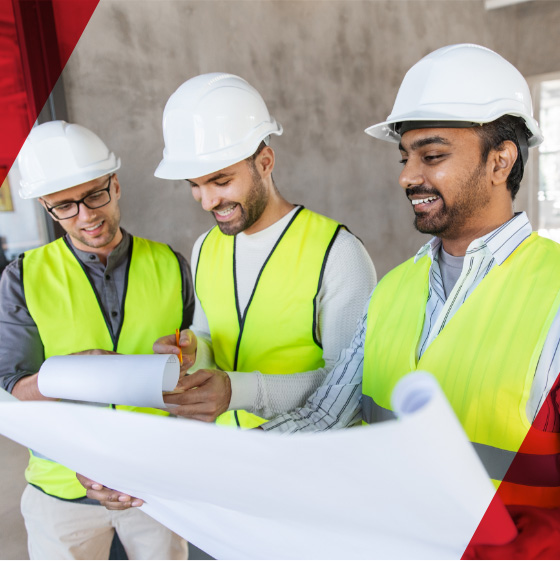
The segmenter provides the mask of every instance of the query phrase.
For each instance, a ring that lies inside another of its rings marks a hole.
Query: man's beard
[[[216,220],[221,232],[226,235],[235,235],[248,229],[261,217],[268,203],[269,196],[266,188],[261,178],[254,168],[252,174],[253,183],[244,204],[237,203],[240,208],[241,216],[237,221],[223,222]]]
[[[79,229],[72,231],[67,231],[70,235],[78,240],[84,245],[93,249],[103,247],[111,243],[119,230],[120,218],[120,210],[117,208],[114,215],[110,216],[105,216],[99,220],[105,220],[106,230],[107,228],[106,235],[96,238],[91,238],[81,233]]]
[[[436,212],[431,211],[415,214],[414,227],[420,232],[440,237],[453,238],[457,236],[469,219],[476,215],[479,209],[483,208],[489,201],[490,197],[489,193],[485,191],[483,181],[485,166],[481,163],[466,181],[460,186],[459,195],[452,206],[448,205],[438,189],[425,187],[410,188],[406,190],[407,196],[415,194],[427,197],[432,195],[440,197],[441,203],[441,209]]]

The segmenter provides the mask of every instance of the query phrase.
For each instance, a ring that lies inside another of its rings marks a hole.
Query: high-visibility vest
[[[115,351],[122,354],[151,354],[154,341],[160,337],[171,333],[182,324],[183,299],[182,294],[182,275],[178,259],[167,245],[135,237],[131,241],[127,279],[123,297],[123,319],[119,332],[111,336],[110,321],[104,315],[98,301],[98,295],[84,268],[64,238],[25,253],[22,272],[24,292],[29,312],[36,324],[44,347],[45,358],[92,349]],[[30,451],[30,461],[25,473],[27,481],[51,495],[69,500],[85,497],[85,490],[76,479],[74,471]],[[167,414],[156,409],[116,406],[124,409],[157,414]]]
[[[530,504],[544,506],[560,506],[560,480],[554,484],[542,478],[538,469],[527,469],[522,477],[510,478],[506,473],[532,424],[526,414],[526,407],[537,365],[548,331],[560,305],[560,245],[533,234],[521,244],[503,264],[492,269],[457,311],[418,360],[416,354],[425,318],[425,308],[428,297],[430,260],[427,255],[415,262],[413,258],[393,270],[378,284],[369,306],[364,354],[363,399],[364,421],[373,422],[390,417],[390,395],[397,381],[411,371],[424,370],[434,374],[496,486],[504,479],[499,493],[508,504]],[[537,456],[560,454],[560,434],[542,432]]]
[[[196,274],[196,291],[208,321],[216,364],[221,370],[246,372],[257,371],[268,374],[290,374],[314,370],[324,366],[321,343],[316,339],[316,301],[329,251],[341,226],[333,220],[301,208],[294,216],[280,237],[259,274],[245,313],[241,314],[237,298],[235,272],[235,236],[224,236],[216,226],[208,234],[202,244]],[[254,428],[266,420],[245,411],[227,411],[217,419],[217,424]]]

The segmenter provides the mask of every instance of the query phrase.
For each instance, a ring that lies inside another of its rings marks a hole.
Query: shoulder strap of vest
[[[181,330],[186,329],[190,327],[190,322],[185,322],[185,306],[188,299],[188,291],[187,280],[184,273],[179,257],[177,253],[169,244],[166,244],[169,249],[175,257],[177,261],[180,273],[181,279],[181,287],[184,305],[183,308]]]
[[[197,283],[198,273],[200,266],[201,259],[203,254],[203,248],[206,242],[210,236],[214,231],[218,226],[216,225],[208,231],[204,239],[201,244],[199,251],[196,268],[194,276],[194,286],[195,294],[197,291]],[[200,296],[199,299],[200,301]]]
[[[323,279],[326,266],[329,255],[333,245],[339,233],[342,228],[347,229],[344,225],[339,224],[336,229],[330,241],[326,251],[323,261],[320,273],[317,291],[313,300],[313,327],[312,325],[313,333],[313,338],[316,344],[322,349],[322,343],[318,340],[317,335],[317,299],[322,286]]]

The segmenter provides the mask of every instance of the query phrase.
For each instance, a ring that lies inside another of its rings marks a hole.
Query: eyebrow
[[[226,177],[234,175],[233,171],[230,173],[218,173],[210,177],[205,183],[211,183],[223,178]],[[199,185],[192,181],[188,179],[186,180],[191,186],[196,187],[200,186]]]
[[[43,200],[51,207],[57,206],[63,204],[71,203],[86,197],[95,192],[102,190],[104,188],[101,186],[97,186],[86,192],[80,197],[76,199],[67,199],[53,203],[47,201],[43,196]]]
[[[451,145],[451,142],[444,138],[439,136],[430,137],[419,139],[413,142],[410,147],[411,150],[416,150],[423,147],[427,145],[435,144],[449,146]],[[399,150],[403,152],[407,152],[407,150],[403,147],[402,142],[399,142]]]

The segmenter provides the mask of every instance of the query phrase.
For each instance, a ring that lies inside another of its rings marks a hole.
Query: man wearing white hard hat
[[[338,223],[284,199],[272,179],[276,154],[269,144],[269,137],[282,135],[283,129],[270,114],[259,92],[239,76],[214,72],[187,80],[170,98],[164,110],[163,127],[165,143],[164,157],[154,175],[171,180],[186,180],[195,200],[214,216],[218,225],[196,240],[192,255],[195,278],[196,302],[192,329],[198,338],[198,360],[192,375],[181,381],[185,393],[165,397],[168,403],[178,404],[177,414],[207,421],[236,427],[255,428],[273,416],[303,403],[306,397],[321,384],[327,371],[336,360],[341,349],[349,343],[361,310],[376,281],[374,266],[362,243]],[[154,347],[157,352],[177,352],[173,337],[169,336]]]
[[[121,162],[94,133],[79,125],[56,121],[36,126],[31,132],[18,157],[21,180],[20,197],[36,198],[66,232],[65,236],[47,245],[27,252],[7,267],[0,282],[0,380],[3,388],[21,400],[43,400],[38,388],[38,371],[43,361],[53,355],[119,353],[148,355],[155,340],[180,325],[188,326],[191,321],[194,303],[190,270],[186,260],[166,245],[132,236],[120,227],[119,201],[121,189],[116,173]],[[74,472],[30,450],[30,461],[25,473],[28,485],[22,498],[22,511],[28,533],[30,559],[107,559],[115,528],[130,559],[187,559],[189,550],[184,540],[137,509],[111,513],[87,497]],[[141,409],[145,412],[163,414],[160,410]]]
[[[415,256],[386,275],[375,289],[353,340],[320,389],[301,408],[263,425],[262,429],[289,432],[345,427],[362,411],[364,421],[372,424],[392,417],[390,395],[397,381],[412,370],[427,370],[436,376],[493,481],[522,531],[514,543],[497,549],[481,547],[467,551],[469,556],[508,558],[558,558],[560,518],[560,405],[556,397],[560,367],[560,245],[534,234],[525,213],[514,211],[513,202],[521,180],[529,148],[542,143],[542,134],[532,114],[531,94],[524,78],[511,64],[490,49],[468,44],[444,47],[426,56],[408,71],[398,92],[393,111],[386,121],[368,128],[366,133],[399,146],[403,169],[398,180],[412,208],[416,229],[434,236]],[[513,460],[531,426],[539,444]]]

